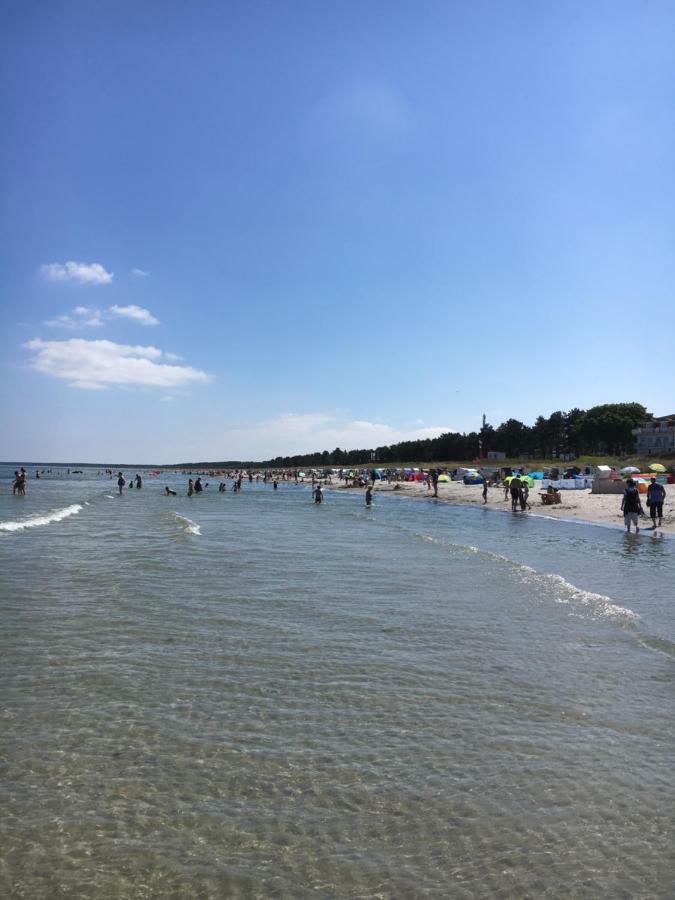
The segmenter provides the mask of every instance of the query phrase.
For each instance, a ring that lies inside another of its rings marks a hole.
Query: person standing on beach
[[[529,483],[525,480],[521,480],[520,499],[521,506],[521,510],[524,511],[531,508],[528,501],[529,493]]]
[[[628,478],[621,505],[621,510],[624,516],[624,521],[626,528],[626,533],[630,533],[632,523],[635,527],[635,532],[639,533],[639,515],[644,513],[640,499],[639,493],[634,481]]]
[[[487,478],[484,478],[483,483],[482,498],[483,496],[483,504],[487,504],[488,500],[487,501],[488,495],[488,482]]]
[[[658,517],[658,527],[662,527],[663,508],[663,504],[665,500],[665,487],[656,481],[656,477],[652,476],[647,491],[647,506],[649,507],[654,529],[656,529],[657,525],[656,521]]]
[[[122,495],[124,487],[126,483],[122,472],[120,471],[118,474],[118,479],[117,481],[119,494]]]
[[[369,484],[366,488],[365,494],[366,506],[368,507],[372,505],[373,496],[373,485]]]
[[[439,469],[433,469],[431,473],[431,480],[433,488],[433,496],[438,497]]]
[[[510,480],[509,487],[511,498],[512,511],[516,511],[521,499],[521,490],[522,484],[517,474]]]

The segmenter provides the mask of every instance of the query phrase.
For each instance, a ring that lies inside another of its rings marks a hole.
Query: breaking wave
[[[422,534],[417,533],[417,537],[423,540],[444,545],[463,552],[483,555],[508,566],[515,575],[523,582],[546,588],[554,595],[553,599],[559,603],[578,603],[588,607],[593,614],[628,623],[640,622],[640,616],[632,610],[615,603],[610,597],[580,588],[569,582],[563,576],[538,571],[532,567],[518,562],[500,554],[478,548],[474,546],[450,543]]]
[[[34,516],[21,520],[0,522],[0,531],[7,532],[15,532],[30,528],[42,526],[61,521],[80,512],[84,508],[79,504],[73,504],[69,506],[44,515]]]
[[[182,524],[184,532],[187,533],[197,535],[201,535],[201,530],[199,525],[187,517],[181,515],[176,512],[172,513],[176,518]]]

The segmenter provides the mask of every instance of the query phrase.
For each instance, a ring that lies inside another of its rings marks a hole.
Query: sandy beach
[[[529,514],[545,516],[551,518],[583,521],[589,523],[623,527],[623,518],[620,512],[622,494],[592,494],[590,490],[561,491],[562,504],[554,506],[543,506],[539,492],[536,488],[530,491],[529,500],[531,507]],[[424,483],[412,482],[400,482],[396,483],[376,482],[374,494],[393,493],[398,496],[414,499],[483,506],[482,485],[465,485],[461,482],[438,483],[438,498],[434,498]],[[664,508],[663,526],[657,530],[664,533],[675,534],[675,487],[667,486]],[[510,510],[510,500],[504,500],[504,489],[500,487],[489,487],[487,509]],[[646,516],[640,523],[641,530],[651,531],[652,526],[644,496],[642,501]],[[361,488],[345,487],[334,483],[329,489],[365,490]]]

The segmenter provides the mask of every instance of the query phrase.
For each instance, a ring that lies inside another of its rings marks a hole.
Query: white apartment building
[[[646,422],[642,427],[633,429],[632,433],[636,436],[636,452],[641,455],[652,455],[667,452],[675,452],[675,413],[670,415],[661,417],[654,417]]]

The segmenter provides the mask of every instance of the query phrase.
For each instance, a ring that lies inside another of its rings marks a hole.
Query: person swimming
[[[165,492],[167,496],[176,496],[176,491],[169,488],[169,486],[165,486]]]

